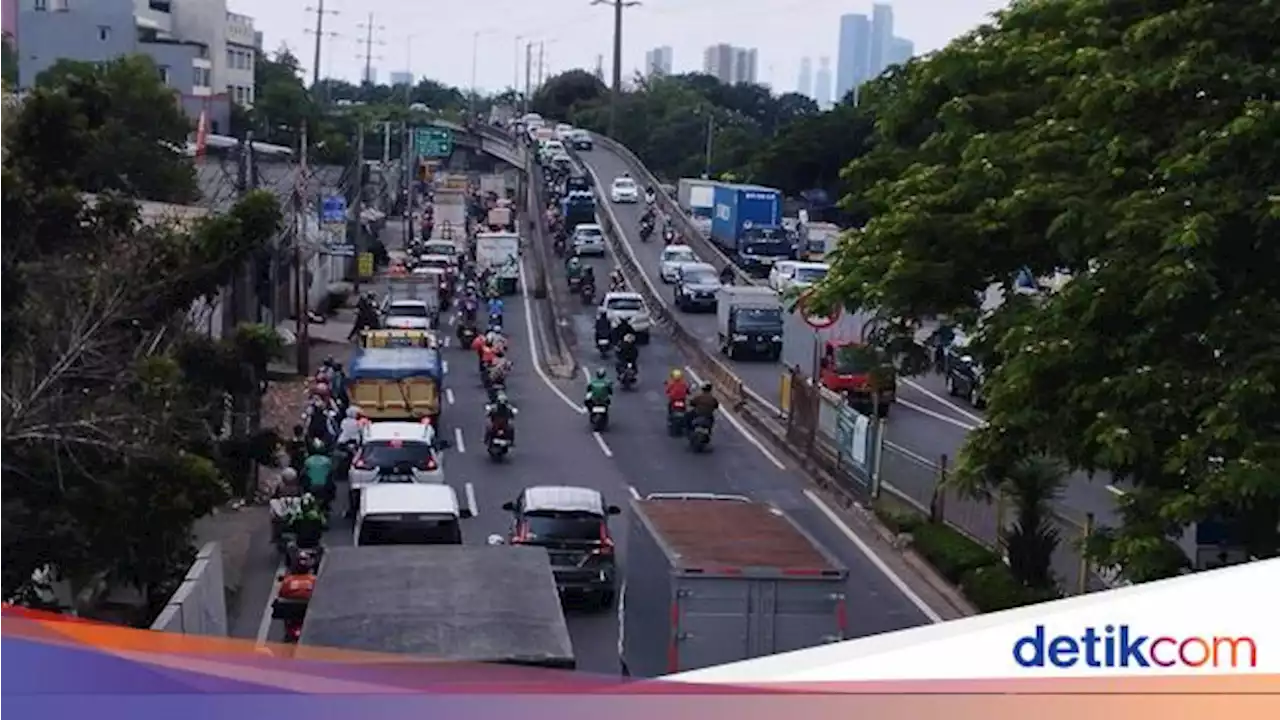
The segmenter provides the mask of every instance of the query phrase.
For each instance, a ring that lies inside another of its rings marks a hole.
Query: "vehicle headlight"
[[[744,334],[734,334],[731,339],[734,341],[744,341],[748,340],[748,336]]]

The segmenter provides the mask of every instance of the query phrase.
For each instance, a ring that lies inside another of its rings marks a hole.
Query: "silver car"
[[[606,256],[606,251],[602,226],[594,224],[580,224],[575,228],[572,240],[572,248],[577,255]]]
[[[664,249],[660,258],[660,276],[662,281],[666,283],[675,283],[679,278],[680,266],[687,263],[694,263],[698,261],[695,252],[687,245],[671,245]]]

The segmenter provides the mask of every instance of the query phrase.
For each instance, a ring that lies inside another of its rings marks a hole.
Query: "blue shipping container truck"
[[[711,237],[714,243],[745,271],[762,276],[768,274],[774,262],[795,258],[795,246],[781,225],[783,198],[780,191],[759,186],[719,184],[714,187],[714,214],[712,218]]]

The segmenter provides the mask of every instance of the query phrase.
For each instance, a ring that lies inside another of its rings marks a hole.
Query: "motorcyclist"
[[[486,335],[486,341],[489,346],[493,348],[496,353],[505,353],[508,344],[507,339],[503,333],[503,328],[499,325],[492,328]]]
[[[571,285],[577,280],[581,278],[583,271],[583,264],[579,258],[575,255],[570,257],[566,262],[566,274]]]
[[[360,408],[356,406],[350,406],[346,409],[345,416],[341,422],[337,441],[338,445],[346,445],[355,443],[359,441],[362,426],[360,422]]]
[[[501,298],[493,298],[488,301],[487,308],[488,314],[491,316],[503,317],[504,304]]]
[[[709,383],[705,383],[700,387],[700,392],[692,397],[688,402],[690,418],[704,420],[710,426],[714,425],[715,414],[719,407],[719,403],[713,393],[713,386]]]
[[[667,379],[664,384],[664,392],[669,406],[676,402],[682,401],[687,402],[690,391],[690,387],[688,382],[684,377],[683,371],[677,368],[671,370]]]
[[[329,382],[332,394],[337,404],[342,408],[347,408],[350,404],[347,379],[343,364],[334,360],[330,366],[329,377]]]
[[[489,364],[488,368],[490,385],[505,382],[507,376],[511,368],[511,363],[504,353],[501,349],[495,348],[493,357]]]
[[[612,335],[613,327],[606,310],[600,309],[597,314],[595,325],[595,338],[597,341],[603,338],[612,340]]]
[[[327,523],[325,514],[318,499],[312,493],[307,493],[302,496],[301,501],[293,506],[285,524],[289,531],[294,534],[298,546],[304,548],[316,547],[320,545]]]
[[[349,336],[349,341],[355,341],[363,330],[375,330],[379,328],[380,324],[375,300],[369,295],[361,296],[356,313],[356,318]]]
[[[494,429],[501,427],[506,429],[507,438],[514,446],[514,417],[518,414],[518,410],[510,403],[509,399],[505,393],[499,391],[491,402],[486,405],[485,412],[488,423],[485,434],[485,440],[486,446],[492,438]]]
[[[599,368],[592,379],[587,384],[584,402],[588,407],[602,406],[609,406],[612,397],[613,386],[607,377],[607,371],[603,368]]]
[[[304,489],[309,493],[327,502],[332,488],[333,472],[333,462],[326,450],[324,443],[317,439],[312,442],[311,451],[304,463]]]
[[[655,189],[651,186],[647,186],[645,193],[646,203],[649,205],[653,205],[656,201],[656,194]]]
[[[295,471],[295,475],[302,470],[308,453],[308,444],[306,438],[306,431],[303,425],[300,424],[293,427],[293,434],[290,440],[287,441],[285,449],[289,457],[290,464],[290,468]]]
[[[618,344],[616,357],[617,361],[616,370],[620,374],[627,365],[632,364],[638,372],[638,363],[639,349],[636,343],[636,337],[632,334],[628,333],[622,337],[621,342]]]
[[[628,335],[634,336],[634,329],[626,317],[620,317],[615,324],[613,329],[615,345],[621,345],[622,339]]]
[[[615,268],[610,275],[610,291],[621,291],[625,290],[626,282],[622,272],[620,268]]]
[[[589,265],[584,265],[582,269],[580,286],[584,286],[589,285],[593,287],[595,286],[595,281],[594,268]]]

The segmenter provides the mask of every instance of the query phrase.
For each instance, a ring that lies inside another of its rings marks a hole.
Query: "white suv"
[[[640,294],[632,292],[609,292],[604,297],[600,306],[612,323],[617,324],[621,319],[625,318],[634,330],[639,344],[647,344],[650,340],[652,322],[651,317]]]
[[[385,481],[398,470],[406,470],[402,482],[443,484],[445,480],[439,451],[450,445],[438,437],[430,422],[391,421],[373,423],[365,427],[360,438],[360,447],[353,459],[349,475],[351,508],[353,512],[359,508],[360,490],[366,486]]]

